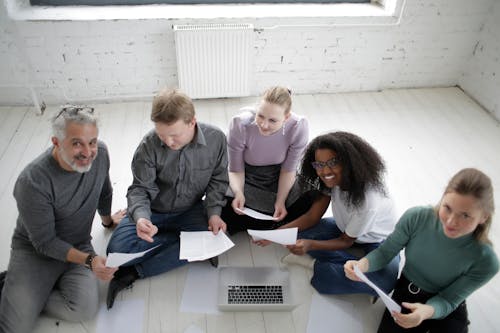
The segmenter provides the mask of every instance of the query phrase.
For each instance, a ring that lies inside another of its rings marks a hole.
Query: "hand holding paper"
[[[357,267],[359,266],[354,266],[354,271],[356,274],[356,276],[360,278],[363,282],[367,283],[370,287],[374,289],[386,306],[390,313],[395,312],[401,313],[401,306],[399,305],[386,294],[372,282],[368,279],[364,273]]]
[[[277,220],[277,218],[273,218],[275,217],[269,215],[263,214],[247,207],[244,207],[244,209],[235,208],[235,209],[244,214],[254,218],[256,219],[265,220]]]
[[[248,229],[247,231],[254,241],[262,240],[263,239],[271,241],[277,243],[285,245],[295,245],[297,238],[298,228],[292,228],[269,230],[256,230]]]

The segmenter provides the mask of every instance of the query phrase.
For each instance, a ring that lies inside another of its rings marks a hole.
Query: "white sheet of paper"
[[[250,208],[246,207],[245,206],[243,210],[238,208],[235,209],[238,210],[238,211],[256,219],[265,220],[277,220],[273,216],[264,214],[256,211]]]
[[[142,256],[148,252],[161,245],[157,245],[147,250],[141,252],[135,253],[109,253],[106,262],[106,266],[109,267],[118,267],[134,259]]]
[[[218,270],[213,267],[207,262],[197,262],[189,265],[180,306],[180,312],[216,314],[220,314],[217,304],[217,287],[213,287],[218,285]]]
[[[314,293],[312,299],[309,315],[309,318],[306,333],[324,333],[339,332],[360,333],[364,332],[362,323],[359,314],[355,311],[353,303],[341,300],[333,296],[321,295]]]
[[[205,260],[219,255],[223,253],[235,245],[222,230],[215,236],[212,231],[202,231],[188,232],[182,231],[180,235],[180,249],[179,258],[191,261]]]
[[[250,236],[256,241],[264,239],[277,243],[285,245],[292,245],[296,244],[298,230],[297,226],[293,228],[280,229],[270,230],[256,230],[248,229],[247,231]]]
[[[98,312],[96,322],[96,333],[121,333],[126,332],[135,333],[139,333],[143,332],[143,321],[145,306],[144,300],[140,299],[133,300],[116,300],[112,309],[108,311],[106,305],[102,304]]]
[[[400,313],[401,311],[401,306],[397,304],[394,300],[383,291],[367,278],[365,274],[356,266],[354,266],[354,271],[357,276],[364,282],[368,284],[371,288],[373,288],[380,298],[384,303],[389,311],[390,312],[392,313],[394,311]]]

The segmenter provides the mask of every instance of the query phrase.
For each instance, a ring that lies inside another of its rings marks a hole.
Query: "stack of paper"
[[[221,231],[215,236],[212,231],[206,231],[186,232],[182,231],[180,235],[180,259],[185,259],[189,261],[197,261],[204,260],[218,256],[234,246],[234,243],[229,239],[225,233]]]

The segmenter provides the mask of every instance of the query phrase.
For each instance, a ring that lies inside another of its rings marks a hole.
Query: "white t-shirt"
[[[355,238],[357,243],[374,243],[381,242],[386,239],[389,234],[392,233],[397,222],[397,217],[393,201],[379,192],[374,190],[367,190],[365,200],[362,205],[356,208],[347,205],[347,193],[336,186],[331,190],[331,203],[333,216],[339,229],[350,237]]]

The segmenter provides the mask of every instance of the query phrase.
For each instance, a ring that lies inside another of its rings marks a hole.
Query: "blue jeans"
[[[143,278],[160,274],[186,264],[187,260],[179,260],[180,244],[180,231],[208,231],[207,215],[201,201],[188,210],[180,213],[153,213],[151,217],[151,222],[158,227],[158,232],[153,238],[153,244],[143,240],[137,236],[136,225],[128,216],[123,219],[113,233],[109,242],[107,249],[107,253],[115,252],[128,253],[132,253],[141,252],[156,246],[160,246],[141,257],[128,262],[123,266],[129,266],[134,265],[138,273],[140,278]]]
[[[359,260],[360,258],[344,250],[338,250],[336,251],[310,251],[307,253],[316,259],[314,266],[314,274],[311,280],[311,284],[319,293],[326,294],[340,294],[363,293],[373,295],[377,295],[375,291],[365,283],[351,280],[346,277],[343,266],[347,260]],[[306,230],[300,231],[297,238],[301,239],[327,240],[340,237],[342,233],[336,224],[333,218],[322,218],[318,224]],[[399,267],[399,254],[384,268],[380,270],[366,274],[366,276],[380,288],[387,293],[393,289],[397,279]],[[367,243],[363,244],[355,243],[351,248],[358,248],[363,252],[363,256],[379,247],[381,243]]]
[[[0,332],[6,333],[11,332],[20,333],[32,331],[38,317],[41,312],[56,318],[74,322],[84,321],[93,318],[97,312],[99,299],[97,278],[90,270],[81,265],[64,262],[38,254],[32,249],[17,249],[11,249],[11,255],[6,279],[0,301]]]

